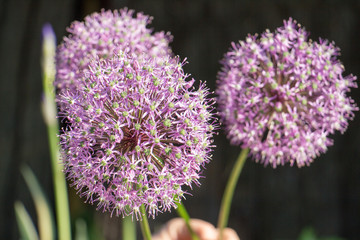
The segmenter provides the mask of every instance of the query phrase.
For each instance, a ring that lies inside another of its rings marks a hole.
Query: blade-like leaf
[[[14,204],[16,218],[21,237],[21,239],[26,240],[38,240],[39,238],[35,227],[31,219],[31,218],[26,209],[22,203],[18,201],[17,200]]]
[[[44,193],[35,175],[29,167],[24,165],[21,169],[22,174],[29,189],[34,202],[38,218],[38,224],[40,239],[45,240],[49,239],[54,239],[54,219],[52,215],[51,209]]]
[[[82,219],[77,219],[75,223],[75,240],[87,240],[89,239],[87,231],[87,226],[86,222]]]

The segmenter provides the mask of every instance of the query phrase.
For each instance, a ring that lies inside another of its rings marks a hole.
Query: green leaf
[[[81,219],[77,219],[75,223],[75,240],[87,240],[89,239],[87,231],[87,225],[85,221],[86,220]]]
[[[17,200],[14,204],[16,218],[21,237],[22,240],[38,240],[39,238],[37,232],[29,214],[28,213],[26,209],[22,203],[18,201]]]
[[[35,175],[32,171],[28,166],[24,165],[21,169],[22,174],[29,189],[34,202],[37,214],[38,220],[38,224],[40,239],[54,239],[54,225],[55,225],[50,206],[42,189]]]

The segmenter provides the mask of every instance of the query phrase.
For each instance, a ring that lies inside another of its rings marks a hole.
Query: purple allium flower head
[[[168,33],[160,32],[152,33],[152,30],[147,28],[147,25],[151,23],[153,18],[138,12],[134,18],[134,11],[126,8],[117,11],[103,10],[99,13],[94,13],[86,17],[83,22],[76,21],[66,30],[71,34],[65,38],[59,46],[57,50],[56,61],[57,74],[55,84],[60,91],[67,88],[77,88],[81,81],[79,81],[82,70],[86,69],[91,59],[97,56],[104,59],[112,57],[113,50],[117,48],[137,54],[146,54],[151,57],[160,57],[172,54],[169,44],[172,40],[172,36]]]
[[[71,123],[61,136],[61,143],[65,151],[64,156],[65,171],[69,179],[88,203],[98,202],[98,208],[116,215],[134,215],[141,218],[139,214],[139,207],[144,204],[149,215],[153,217],[159,212],[168,211],[183,198],[187,186],[191,188],[192,184],[198,184],[202,168],[210,159],[213,130],[212,100],[207,98],[208,91],[203,82],[196,91],[192,85],[195,80],[186,81],[187,76],[182,69],[184,62],[164,56],[161,61],[150,58],[140,58],[132,54],[121,52],[109,59],[95,59],[90,62],[88,71],[83,71],[82,84],[83,88],[76,91],[64,91],[59,100],[66,107],[59,113]]]
[[[217,90],[219,110],[221,118],[225,126],[227,135],[232,144],[250,148],[250,152],[255,160],[275,167],[289,162],[291,166],[295,163],[300,167],[310,164],[316,156],[326,151],[328,146],[334,143],[328,136],[338,130],[342,133],[346,130],[348,123],[354,116],[353,112],[359,110],[351,98],[346,95],[352,88],[357,87],[355,76],[351,75],[343,77],[344,67],[338,59],[339,49],[334,44],[322,39],[317,42],[308,39],[308,32],[290,18],[284,25],[273,32],[266,30],[261,36],[255,35],[249,35],[245,41],[240,41],[232,44],[232,48],[226,53],[222,62],[223,67],[218,75]]]

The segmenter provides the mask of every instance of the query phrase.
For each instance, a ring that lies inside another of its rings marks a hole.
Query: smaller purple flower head
[[[74,21],[68,29],[69,36],[64,38],[62,43],[58,46],[56,58],[56,69],[57,71],[55,83],[56,87],[60,90],[68,88],[77,88],[81,81],[78,81],[84,69],[87,69],[90,59],[97,57],[106,59],[112,57],[115,48],[119,48],[124,51],[131,52],[137,54],[146,54],[150,57],[160,57],[172,54],[169,44],[172,40],[172,36],[168,33],[160,32],[151,33],[153,32],[146,26],[151,23],[152,17],[139,13],[134,16],[134,10],[129,10],[125,8],[118,11],[103,10],[99,13],[94,13],[86,17],[83,22]]]
[[[343,77],[344,67],[338,59],[339,49],[334,44],[322,39],[317,42],[308,39],[308,33],[291,18],[273,32],[267,30],[259,36],[250,34],[245,40],[238,43],[232,43],[232,47],[225,55],[221,62],[223,66],[218,75],[217,90],[219,110],[228,137],[232,144],[239,145],[250,149],[251,154],[255,160],[275,167],[289,162],[291,166],[295,163],[300,167],[310,164],[319,154],[324,153],[333,142],[328,136],[337,130],[342,133],[346,130],[349,120],[353,119],[354,113],[358,108],[352,99],[347,96],[351,88],[357,87],[355,76],[351,75]]]
[[[67,177],[88,203],[97,202],[98,208],[118,216],[133,215],[140,219],[139,208],[143,203],[149,215],[153,217],[159,212],[168,211],[178,203],[193,184],[198,185],[202,167],[210,160],[211,154],[214,117],[212,113],[213,100],[207,98],[208,91],[203,82],[196,91],[193,86],[194,80],[186,81],[187,76],[181,68],[185,62],[179,63],[178,59],[163,57],[161,61],[146,57],[139,60],[139,56],[121,51],[109,59],[97,58],[90,62],[88,70],[83,71],[82,82],[83,88],[73,91],[65,91],[59,98],[64,107],[60,113],[70,124],[61,135],[61,144],[64,150],[64,164]]]

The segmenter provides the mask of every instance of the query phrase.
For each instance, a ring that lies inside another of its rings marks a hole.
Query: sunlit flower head
[[[194,80],[186,81],[188,75],[184,73],[182,67],[185,62],[179,63],[179,60],[165,57],[160,61],[147,58],[140,58],[133,54],[121,52],[106,60],[98,58],[90,62],[88,70],[84,71],[81,80],[84,87],[75,91],[64,91],[59,100],[65,107],[59,114],[71,124],[61,135],[61,144],[64,150],[64,164],[67,177],[87,202],[97,203],[98,208],[116,215],[133,215],[139,218],[139,207],[144,204],[149,215],[153,217],[159,212],[168,211],[183,198],[188,189],[198,184],[204,164],[210,161],[213,130],[212,101],[207,98],[208,92],[203,82],[196,91],[193,86]]]
[[[357,87],[355,75],[343,76],[344,67],[338,59],[340,49],[335,46],[333,42],[321,39],[317,42],[308,39],[308,32],[291,18],[273,32],[267,30],[260,35],[247,35],[246,40],[234,43],[221,62],[223,66],[218,75],[217,91],[220,116],[224,124],[227,135],[232,144],[250,148],[250,152],[255,160],[273,166],[296,163],[300,167],[310,164],[317,156],[326,151],[333,142],[328,136],[337,130],[342,133],[346,130],[348,123],[354,116],[354,111],[358,110],[353,100],[347,96],[351,88]]]

